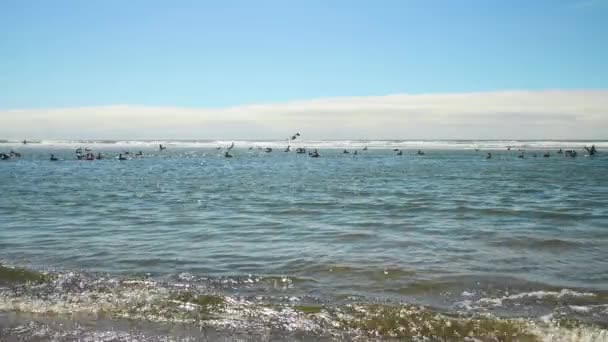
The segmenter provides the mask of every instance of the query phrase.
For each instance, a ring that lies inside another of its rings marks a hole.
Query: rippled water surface
[[[278,147],[271,153],[239,146],[231,151],[233,158],[224,158],[223,151],[208,147],[174,146],[163,152],[143,145],[145,157],[122,161],[114,159],[125,147],[99,144],[94,149],[108,157],[104,160],[76,161],[72,147],[21,145],[22,159],[0,161],[0,263],[63,274],[78,272],[89,282],[102,277],[149,279],[166,284],[190,282],[211,287],[227,296],[263,296],[334,305],[346,304],[354,299],[362,303],[400,303],[429,306],[441,312],[489,312],[501,317],[539,317],[550,315],[577,317],[600,326],[608,320],[608,158],[604,152],[589,158],[580,150],[577,158],[568,158],[553,151],[549,159],[541,156],[548,149],[528,148],[522,160],[517,150],[492,150],[493,159],[485,159],[486,150],[433,149],[420,156],[408,148],[400,157],[391,148],[376,147],[355,155],[342,153],[342,148],[320,148],[320,159],[281,151]],[[55,162],[47,160],[51,152],[62,160]]]

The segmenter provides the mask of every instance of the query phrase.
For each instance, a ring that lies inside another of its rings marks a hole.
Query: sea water
[[[319,340],[324,339],[450,337],[463,333],[473,336],[503,338],[515,334],[523,339],[608,340],[608,142],[566,141],[318,141],[292,142],[292,152],[284,152],[286,141],[236,141],[228,159],[223,156],[231,141],[42,141],[24,145],[13,142],[0,143],[0,152],[21,152],[22,158],[0,161],[0,297],[0,338],[159,340],[251,339],[256,340]],[[76,160],[75,149],[80,147],[102,154],[105,159],[92,161]],[[44,275],[42,281],[15,281],[15,271]],[[320,151],[319,159],[293,152],[297,146]],[[556,153],[560,148],[577,150],[576,159]],[[599,154],[588,157],[582,146],[598,146]],[[119,152],[130,160],[118,161]],[[159,142],[168,148],[159,152]],[[53,153],[60,161],[48,160]]]

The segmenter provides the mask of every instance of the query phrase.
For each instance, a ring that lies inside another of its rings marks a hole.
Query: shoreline
[[[251,340],[287,340],[300,341],[380,338],[384,339],[453,338],[474,337],[483,340],[503,340],[511,338],[524,341],[542,341],[548,334],[557,338],[550,341],[570,341],[567,336],[587,336],[590,341],[608,341],[608,323],[602,326],[600,322],[586,322],[568,314],[538,317],[498,316],[483,310],[478,312],[444,311],[425,306],[403,303],[370,301],[364,298],[355,298],[341,303],[322,301],[315,302],[303,297],[272,295],[265,291],[245,296],[230,294],[201,282],[184,280],[178,283],[159,282],[152,279],[119,278],[87,275],[78,273],[40,273],[29,270],[0,266],[0,334],[42,335],[52,334],[78,338],[107,336],[110,332],[116,337],[130,339],[147,336],[149,341],[164,341],[172,338],[192,341],[227,338],[243,338]],[[603,304],[588,304],[608,311],[608,297],[563,289],[548,301],[571,299],[585,302],[601,300]],[[539,294],[510,296],[501,300],[508,301],[531,298],[539,301]]]

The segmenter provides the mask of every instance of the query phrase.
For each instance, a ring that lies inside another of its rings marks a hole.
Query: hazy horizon
[[[549,91],[514,91],[449,94],[399,94],[380,96],[343,97],[265,104],[258,104],[220,108],[200,108],[121,105],[77,108],[0,110],[0,115],[12,125],[0,127],[0,135],[6,139],[224,139],[271,139],[280,140],[297,131],[305,132],[306,139],[385,139],[470,140],[505,139],[526,140],[569,139],[584,140],[605,139],[608,126],[608,90],[581,91],[573,90],[553,90]]]

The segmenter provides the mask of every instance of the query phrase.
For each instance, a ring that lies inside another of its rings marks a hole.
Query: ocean
[[[21,157],[0,161],[0,341],[227,341],[410,340],[551,341],[608,341],[608,141],[294,141],[289,152],[284,152],[286,141],[236,141],[228,159],[223,155],[232,141],[70,141],[0,142],[0,153],[19,152]],[[100,161],[76,160],[75,151],[79,147],[104,156]],[[319,150],[320,158],[295,153],[296,147]],[[589,157],[583,146],[595,145],[599,153]],[[559,149],[578,151],[576,158],[557,153]],[[128,160],[116,159],[121,152]],[[159,152],[158,143],[168,148]]]

